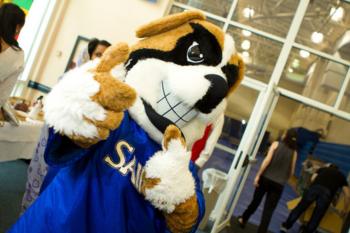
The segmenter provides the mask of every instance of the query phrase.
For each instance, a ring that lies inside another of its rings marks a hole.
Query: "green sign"
[[[12,2],[15,4],[28,11],[30,8],[32,4],[33,0],[13,0]]]

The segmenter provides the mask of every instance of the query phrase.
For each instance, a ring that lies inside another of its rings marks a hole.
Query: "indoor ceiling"
[[[338,50],[337,45],[346,31],[350,29],[350,4],[343,1],[333,0],[311,0],[296,38],[297,43],[331,54],[333,54]],[[296,11],[299,1],[293,0],[239,0],[231,20],[233,20],[279,37],[285,38],[287,34]],[[237,50],[242,53],[245,51],[247,67],[247,76],[257,79],[266,83],[268,82],[282,47],[282,43],[278,42],[253,34],[249,36],[243,35],[242,30],[236,27],[230,26],[227,31],[235,38]],[[295,82],[291,85],[297,84],[302,89],[306,81],[302,79],[306,74],[309,67],[318,57],[312,54],[308,54],[308,57],[301,57],[299,49],[294,48],[291,52],[285,70],[283,78],[287,78],[285,81]],[[192,6],[212,13],[222,17],[226,18],[233,0],[178,0],[178,2]],[[330,13],[333,6],[336,9],[343,7],[343,17],[337,21],[332,20],[332,16]],[[321,32],[324,36],[323,41],[317,44],[311,41],[311,36],[313,32]],[[343,59],[350,60],[350,45],[343,47],[340,51],[340,55]],[[248,49],[242,49],[242,42],[249,39],[250,45]],[[247,18],[247,9],[253,9],[254,14],[249,13]]]
[[[350,29],[350,4],[334,0],[312,0],[310,3],[296,38],[296,42],[307,46],[333,55],[337,50],[337,45],[340,40],[346,31]],[[299,1],[291,0],[240,0],[234,13],[233,20],[283,38],[287,35]],[[253,76],[253,78],[261,79],[261,70],[265,70],[266,76],[264,79],[269,79],[269,70],[273,69],[276,59],[281,49],[276,42],[267,47],[260,41],[267,40],[257,35],[252,41],[249,51],[251,60],[248,64],[248,76]],[[308,57],[301,57],[299,49],[293,49],[289,57],[288,63],[285,69],[284,77],[294,77],[289,80],[300,84],[302,89],[306,81],[301,79],[306,75],[309,66],[319,57],[307,54]],[[333,6],[336,9],[341,6],[344,10],[344,15],[340,21],[332,21],[330,13]],[[317,44],[311,41],[311,36],[314,31],[324,34],[324,38],[322,42]],[[345,45],[340,54],[343,59],[349,59],[348,50]],[[255,14],[248,18],[244,15],[246,8],[253,9]],[[246,39],[250,39],[241,34],[239,38]],[[239,48],[243,52],[243,48]]]

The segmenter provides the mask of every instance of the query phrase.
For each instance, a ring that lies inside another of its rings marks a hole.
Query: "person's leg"
[[[282,225],[283,228],[290,229],[300,216],[312,203],[317,197],[317,190],[314,190],[313,187],[309,187],[311,188],[307,191],[306,191],[301,200],[296,207],[292,210],[287,219]]]
[[[263,211],[260,224],[258,229],[258,233],[266,233],[273,213],[283,192],[283,185],[278,184],[272,181],[267,180],[267,182],[269,182],[266,199],[265,202]]]
[[[332,198],[331,200],[330,196],[322,192],[321,192],[319,196],[316,201],[316,206],[309,221],[306,226],[303,232],[304,233],[314,233],[317,228],[319,224],[329,207],[331,203]]]
[[[265,182],[263,178],[261,178],[259,186],[255,189],[254,195],[252,201],[244,212],[241,217],[241,220],[244,221],[240,224],[245,224],[253,213],[255,212],[261,202],[266,191]]]

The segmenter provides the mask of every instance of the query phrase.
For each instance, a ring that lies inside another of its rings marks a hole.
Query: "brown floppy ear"
[[[191,10],[192,11],[187,11],[167,16],[149,23],[140,27],[136,32],[136,36],[139,38],[149,37],[155,35],[168,31],[177,27],[189,21],[194,20],[194,19],[205,20],[205,18],[204,14],[199,11]]]
[[[222,70],[225,74],[227,78],[229,89],[228,95],[234,91],[238,86],[240,84],[244,77],[245,67],[243,60],[238,54],[233,54],[235,55],[232,55],[228,63],[228,64],[223,67],[222,66]]]
[[[108,72],[115,66],[119,64],[123,63],[128,59],[129,53],[129,48],[128,44],[124,43],[119,43],[109,47],[103,54],[101,58],[101,60],[96,68],[96,72]]]

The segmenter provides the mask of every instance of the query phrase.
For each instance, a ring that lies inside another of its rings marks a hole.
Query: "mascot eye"
[[[190,63],[196,63],[194,64],[200,63],[204,61],[204,56],[201,52],[200,47],[199,49],[199,45],[195,40],[189,48],[188,47],[187,54],[187,61]]]

